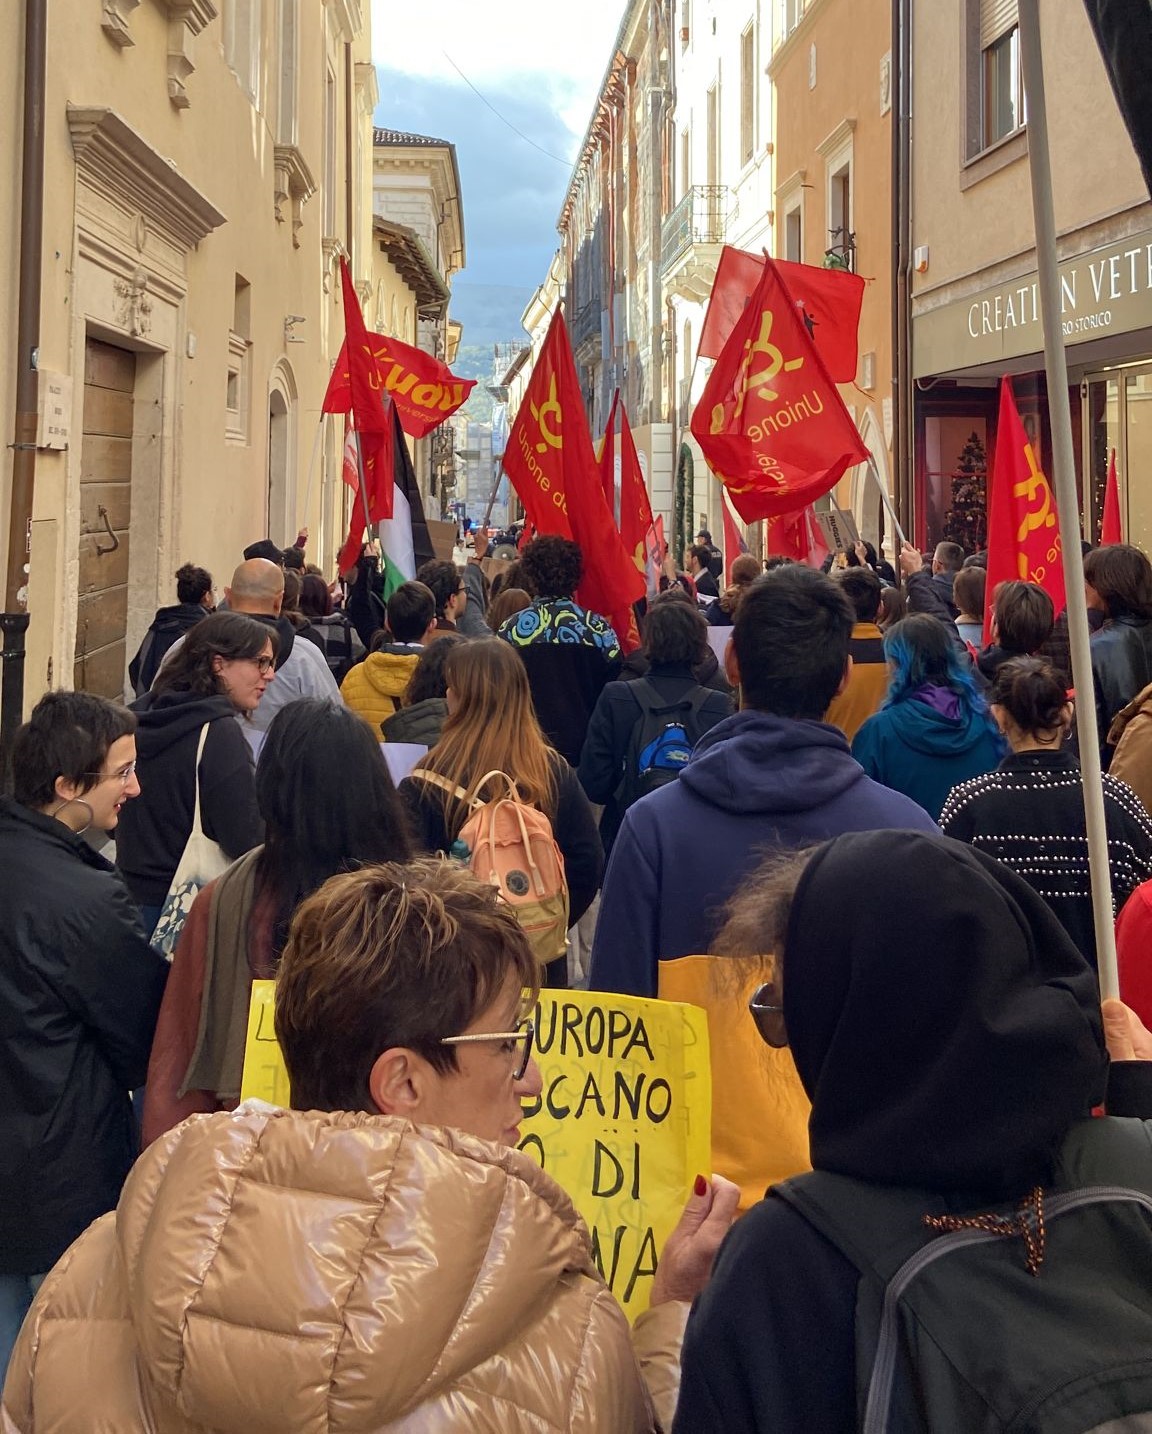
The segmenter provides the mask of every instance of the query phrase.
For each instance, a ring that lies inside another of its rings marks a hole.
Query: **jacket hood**
[[[201,604],[181,603],[158,609],[151,625],[152,630],[156,632],[185,632],[209,614]]]
[[[801,877],[791,905],[783,965],[784,1017],[798,1073],[813,1105],[809,1128],[813,1167],[880,1183],[1015,1195],[1050,1179],[1054,1155],[1068,1127],[1102,1099],[1106,1069],[1096,976],[1046,903],[1016,873],[975,849],[942,837],[897,831],[848,834],[819,847]]]
[[[991,719],[979,712],[961,710],[956,718],[948,717],[927,702],[911,697],[882,709],[884,715],[902,741],[912,750],[927,756],[942,757],[958,756],[971,750],[987,739],[991,729]]]
[[[415,664],[420,655],[420,649],[412,648],[390,647],[369,653],[363,662],[363,675],[371,687],[382,696],[399,699],[407,689]]]
[[[270,1411],[291,1410],[291,1428],[357,1434],[397,1420],[518,1340],[567,1274],[593,1274],[587,1231],[564,1192],[525,1155],[453,1132],[367,1114],[288,1112],[252,1102],[233,1113],[191,1119],[143,1153],[128,1180],[117,1213],[117,1230],[140,1361],[151,1385],[198,1425],[222,1431],[270,1430]]]
[[[236,710],[226,696],[167,691],[159,694],[149,691],[130,705],[138,720],[136,743],[138,759],[145,761],[153,759],[193,731],[198,731],[206,722],[236,717]]]
[[[689,762],[678,778],[696,797],[726,812],[740,814],[807,811],[836,799],[866,776],[853,757],[842,731],[816,721],[783,718],[757,711],[742,711],[718,723],[699,740]]]

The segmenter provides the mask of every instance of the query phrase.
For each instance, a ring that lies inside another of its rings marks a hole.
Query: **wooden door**
[[[125,684],[132,462],[133,400],[136,363],[135,353],[89,338],[85,346],[84,402],[80,484],[81,526],[74,688],[120,699]]]

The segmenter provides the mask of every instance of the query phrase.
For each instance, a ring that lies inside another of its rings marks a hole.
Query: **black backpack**
[[[687,763],[695,744],[702,734],[700,711],[711,692],[699,685],[678,702],[667,704],[651,680],[639,678],[628,684],[640,708],[640,714],[633,727],[625,753],[624,775],[616,797],[621,813],[642,797],[675,779]]]
[[[858,1428],[865,1434],[1084,1434],[1141,1434],[1152,1426],[1152,1123],[1121,1118],[1082,1121],[1072,1129],[1061,1152],[1055,1187],[1024,1206],[998,1211],[958,1211],[937,1194],[878,1186],[825,1172],[811,1172],[774,1187],[772,1195],[784,1199],[857,1267],[856,1346]]]

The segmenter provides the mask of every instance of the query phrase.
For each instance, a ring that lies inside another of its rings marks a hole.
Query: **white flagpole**
[[[1074,688],[1077,694],[1077,715],[1100,988],[1103,998],[1119,996],[1107,835],[1084,582],[1066,357],[1062,333],[1061,307],[1039,9],[1039,0],[1019,0],[1020,43],[1028,111],[1028,143],[1047,386],[1053,449],[1053,477],[1063,558]]]
[[[321,411],[315,434],[307,476],[304,501],[302,513],[298,513],[297,526],[299,530],[308,523],[308,513],[315,471],[320,450],[325,416],[325,412]]]
[[[879,473],[878,466],[873,455],[869,451],[868,464],[868,470],[874,479],[884,506],[891,520],[896,535],[901,546],[907,543],[907,539],[897,517],[895,509]]]

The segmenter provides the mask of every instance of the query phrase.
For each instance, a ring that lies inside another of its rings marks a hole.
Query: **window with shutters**
[[[979,0],[979,70],[980,104],[978,150],[985,150],[1021,129],[1026,121],[1020,51],[1017,0]]]
[[[740,140],[741,164],[746,165],[751,162],[755,148],[755,44],[756,36],[754,24],[750,24],[741,35],[740,67]]]

